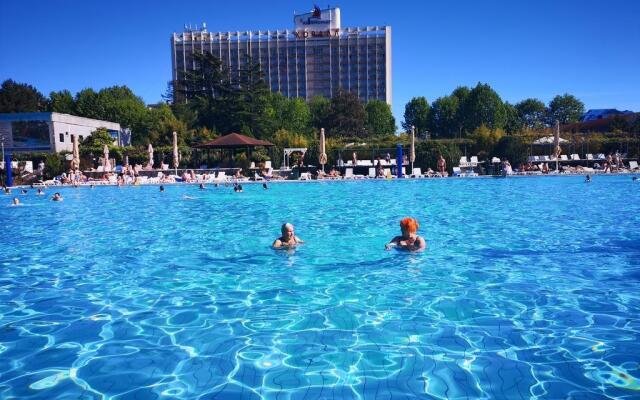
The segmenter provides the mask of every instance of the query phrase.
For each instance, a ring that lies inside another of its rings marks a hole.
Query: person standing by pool
[[[446,166],[446,161],[441,154],[440,156],[439,154],[439,158],[437,162],[437,167],[438,171],[443,177],[445,176]]]
[[[390,242],[385,245],[385,250],[389,250],[394,247],[413,252],[418,252],[423,251],[426,247],[426,241],[421,237],[417,235],[417,230],[419,227],[418,221],[413,218],[408,217],[400,220],[400,226],[402,234],[403,235],[394,237]]]
[[[357,164],[358,156],[357,158],[357,153],[355,150],[352,155],[352,158],[353,166],[356,166]]]
[[[281,228],[281,237],[277,238],[272,245],[274,248],[287,247],[292,247],[305,242],[295,235],[294,230],[294,226],[290,223],[284,223]]]

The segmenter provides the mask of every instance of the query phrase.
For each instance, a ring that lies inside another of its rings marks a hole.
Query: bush
[[[441,155],[444,157],[447,163],[447,168],[449,172],[452,172],[452,167],[458,165],[460,158],[463,154],[459,146],[450,141],[446,142],[437,140],[428,140],[416,144],[416,159],[415,166],[421,168],[425,171],[429,168],[437,171],[437,161]]]
[[[494,149],[493,156],[494,156],[509,160],[511,165],[516,166],[527,161],[529,150],[528,144],[519,136],[505,136],[500,139]]]

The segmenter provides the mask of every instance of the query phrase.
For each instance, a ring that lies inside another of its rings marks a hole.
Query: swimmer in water
[[[21,204],[18,198],[16,197],[14,197],[13,200],[12,205],[16,206],[21,205]]]
[[[234,186],[234,192],[243,192],[243,188],[242,185],[238,184],[237,184],[235,185]]]
[[[268,187],[267,183],[263,183],[263,189],[267,190],[268,188]]]
[[[159,190],[160,192],[164,192],[165,190],[164,186],[162,185],[160,185]]]
[[[385,245],[385,250],[389,250],[393,247],[406,250],[413,252],[418,252],[423,251],[426,247],[426,241],[421,237],[417,235],[417,230],[419,227],[417,220],[408,217],[400,220],[400,226],[402,234],[403,235],[394,237],[390,242]]]
[[[21,189],[21,194],[26,194],[29,192],[25,189]]]
[[[202,183],[200,183],[199,188],[201,190],[205,190],[206,188],[204,184]]]
[[[43,195],[45,194],[41,188],[38,188],[37,191],[36,195]]]
[[[632,176],[632,181],[638,181],[639,178],[635,176],[633,178]]]
[[[294,226],[290,223],[286,223],[281,226],[281,236],[274,241],[272,245],[275,248],[288,247],[292,247],[305,242],[295,235],[294,230]]]
[[[585,180],[586,183],[588,183],[592,182],[592,179],[590,174],[587,174]]]
[[[53,201],[62,201],[63,199],[60,193],[58,192],[57,192],[53,195],[52,200]]]

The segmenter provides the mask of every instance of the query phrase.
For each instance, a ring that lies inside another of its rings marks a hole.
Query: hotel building
[[[205,25],[200,29],[186,29],[181,33],[173,33],[171,38],[173,83],[177,84],[184,79],[185,73],[195,68],[192,54],[196,52],[208,52],[219,58],[233,76],[245,67],[248,57],[255,63],[259,63],[271,92],[278,92],[288,97],[299,97],[307,99],[317,95],[330,98],[341,89],[357,94],[362,102],[377,99],[391,104],[391,26],[375,26],[342,28],[340,22],[340,8],[320,9],[316,7],[312,12],[294,15],[294,29],[258,31],[208,32]]]

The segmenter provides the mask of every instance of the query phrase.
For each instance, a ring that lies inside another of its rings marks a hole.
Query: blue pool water
[[[0,199],[3,238],[0,244],[0,398],[41,399],[237,399],[396,399],[411,398],[560,399],[640,398],[640,184],[629,177],[596,177],[590,185],[581,177],[459,180],[275,183],[266,192],[260,185],[246,185],[244,194],[222,187],[201,191],[195,186],[168,186],[164,194],[155,187],[61,188],[65,200],[59,204],[30,193],[20,197],[24,206],[10,207],[11,195]],[[418,219],[429,249],[420,255],[384,250],[384,243],[399,232],[398,221],[408,215]],[[274,251],[269,247],[284,221],[295,223],[297,235],[308,242],[294,252]]]

